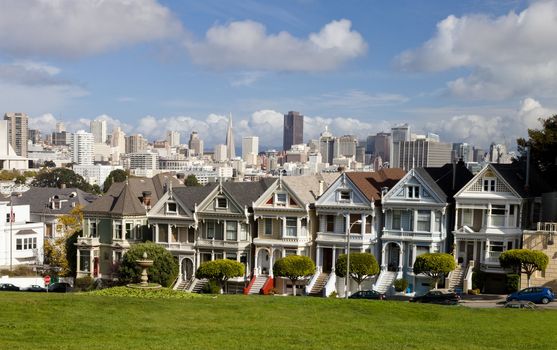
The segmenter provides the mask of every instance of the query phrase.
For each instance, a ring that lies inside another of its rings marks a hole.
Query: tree
[[[48,160],[43,163],[44,168],[45,167],[50,168],[55,168],[56,166],[55,162],[51,160]]]
[[[415,274],[424,274],[428,276],[433,279],[435,284],[435,288],[437,288],[440,277],[447,274],[456,268],[456,264],[452,255],[445,253],[427,253],[417,257],[414,263],[413,270]]]
[[[124,255],[119,270],[119,279],[126,283],[136,282],[140,280],[141,274],[141,268],[137,265],[136,260],[143,259],[143,253],[147,253],[148,259],[153,260],[153,265],[147,269],[149,281],[154,283],[158,283],[165,287],[170,287],[176,279],[178,275],[178,263],[171,253],[161,246],[151,242],[134,244]]]
[[[539,120],[542,126],[542,129],[528,129],[528,140],[520,137],[517,141],[518,151],[521,155],[522,160],[525,160],[527,151],[526,150],[528,146],[530,149],[531,164],[534,164],[538,169],[543,177],[547,179],[555,178],[557,175],[557,115],[555,115],[546,119],[540,118]],[[557,182],[553,181],[553,189],[557,189]]]
[[[104,182],[102,188],[104,192],[107,192],[111,185],[116,182],[124,182],[128,178],[129,174],[127,171],[120,169],[116,169],[110,172],[110,173]]]
[[[188,186],[201,186],[201,185],[198,181],[196,176],[193,174],[191,174],[187,176],[185,180],[185,185]]]
[[[293,295],[296,295],[296,284],[299,279],[309,276],[313,275],[315,272],[315,264],[310,258],[306,256],[291,255],[283,258],[279,259],[274,263],[273,267],[273,271],[276,276],[284,277],[288,278],[292,282],[293,290]]]
[[[511,249],[502,253],[499,258],[500,263],[503,268],[513,268],[518,272],[523,273],[527,275],[528,287],[530,287],[530,283],[531,275],[536,271],[544,271],[549,263],[549,257],[541,251],[525,249]]]
[[[349,275],[358,285],[358,290],[361,290],[361,283],[365,280],[379,273],[380,269],[376,259],[371,253],[350,253],[350,258]],[[339,277],[344,278],[346,275],[347,254],[340,254],[335,265],[335,274]]]
[[[81,176],[77,174],[70,169],[64,168],[57,168],[50,170],[43,170],[36,176],[31,185],[37,187],[59,187],[63,184],[67,187],[75,187],[87,192],[93,193],[92,186]]]
[[[209,279],[215,281],[219,283],[222,291],[224,291],[227,282],[230,278],[239,277],[243,275],[244,271],[244,265],[238,261],[227,259],[219,259],[216,260],[205,262],[200,265],[196,272],[196,278],[204,278]]]

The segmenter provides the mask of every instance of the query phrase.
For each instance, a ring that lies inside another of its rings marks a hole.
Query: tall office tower
[[[52,145],[61,146],[63,146],[71,144],[72,134],[66,131],[63,131],[59,132],[53,132],[52,135],[51,139]]]
[[[17,113],[9,112],[4,115],[4,120],[7,120],[8,124],[8,141],[12,147],[15,151],[18,156],[27,157],[28,124],[28,116],[24,113]]]
[[[366,147],[364,146],[357,146],[356,149],[355,161],[362,163],[365,163],[366,161],[365,156],[366,152]]]
[[[235,158],[236,156],[235,151],[234,138],[232,124],[232,118],[231,113],[229,116],[229,120],[227,130],[226,138],[227,154],[227,158],[230,160]]]
[[[402,124],[391,128],[391,133],[392,141],[393,143],[406,141],[410,141],[411,139],[410,128],[408,124]]]
[[[408,171],[414,168],[425,167],[439,167],[451,162],[452,145],[433,141],[426,138],[422,138],[412,141],[405,141],[393,142],[392,157],[391,167],[396,168],[401,168]]]
[[[40,143],[41,139],[41,133],[39,129],[29,129],[28,132],[28,139],[32,141],[33,144],[37,144]]]
[[[94,137],[92,133],[88,133],[83,130],[80,130],[72,135],[70,151],[73,162],[79,165],[92,165],[94,160],[93,149]]]
[[[485,161],[485,151],[481,148],[474,148],[473,155],[473,161],[476,162],[480,163]]]
[[[334,151],[335,157],[342,156],[350,158],[356,155],[356,148],[358,144],[357,138],[353,135],[346,135],[339,137],[335,140],[334,147]]]
[[[472,145],[465,143],[453,143],[452,146],[452,150],[453,154],[452,161],[456,162],[460,159],[461,159],[466,163],[472,162],[473,160],[473,149]]]
[[[372,135],[369,135],[366,140],[365,150],[367,154],[374,154],[375,152],[375,140],[376,136]]]
[[[249,165],[256,165],[257,161],[259,142],[259,138],[256,136],[247,136],[242,138],[242,159]]]
[[[214,161],[217,162],[222,162],[226,161],[227,157],[228,157],[227,146],[223,144],[217,144],[216,146],[215,144],[214,155]]]
[[[333,137],[332,133],[328,131],[328,127],[326,125],[326,129],[321,134],[319,140],[319,151],[322,157],[322,161],[331,165],[335,156],[334,152],[335,148],[334,146],[335,142],[335,138]]]
[[[203,151],[204,147],[203,146],[203,140],[200,139],[197,131],[193,131],[190,135],[190,140],[189,138],[188,146],[193,155],[199,156],[203,155]]]
[[[58,133],[66,131],[65,124],[62,122],[58,122],[56,123],[55,132],[57,132]]]
[[[176,131],[167,131],[167,133],[166,142],[167,140],[170,147],[175,147],[180,145],[180,133]]]
[[[290,111],[284,115],[283,138],[283,150],[290,150],[291,146],[297,144],[303,144],[303,116],[298,112]]]
[[[492,163],[511,163],[512,161],[512,157],[508,154],[506,145],[502,144],[498,144],[492,143],[490,146],[489,157],[489,161]]]
[[[390,133],[381,132],[377,133],[374,139],[375,142],[374,147],[374,155],[381,157],[382,162],[390,162],[391,135]]]
[[[134,153],[146,150],[147,148],[148,143],[146,139],[140,134],[136,134],[128,137],[126,137],[126,152],[127,154],[132,153]]]
[[[93,134],[94,138],[94,143],[105,143],[107,139],[107,124],[106,120],[94,120],[90,122],[90,132]]]

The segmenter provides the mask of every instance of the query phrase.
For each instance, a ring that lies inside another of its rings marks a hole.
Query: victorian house
[[[336,260],[340,254],[345,254],[349,248],[350,252],[369,252],[380,258],[380,252],[378,248],[378,234],[381,228],[380,219],[381,215],[380,208],[382,191],[394,186],[404,175],[404,171],[400,169],[390,169],[386,168],[376,172],[357,172],[343,173],[323,194],[315,203],[316,213],[319,224],[315,240],[317,274],[310,282],[309,288],[316,294],[327,295],[334,291],[340,294],[345,292],[344,282],[336,277],[334,273]],[[319,280],[323,285],[320,291],[315,289],[312,284],[317,284]],[[351,291],[356,285],[348,286]]]
[[[384,217],[381,239],[381,274],[375,287],[381,293],[389,292],[395,279],[407,279],[410,292],[424,293],[431,288],[429,278],[421,275],[415,275],[413,271],[413,264],[416,258],[424,253],[447,252],[449,248],[448,241],[453,212],[452,208],[452,195],[471,179],[472,175],[465,167],[463,163],[457,164],[448,164],[442,167],[432,168],[415,168],[409,171],[397,184],[384,194],[382,201],[382,210]]]
[[[169,175],[160,174],[152,178],[130,178],[124,182],[112,184],[108,192],[83,209],[84,222],[83,227],[83,235],[77,239],[77,277],[91,276],[96,278],[109,279],[116,279],[118,268],[124,253],[133,244],[153,239],[147,219],[147,212],[170,187],[182,186],[178,180]]]

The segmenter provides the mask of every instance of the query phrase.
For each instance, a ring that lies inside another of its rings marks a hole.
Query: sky
[[[127,134],[140,133],[152,140],[163,139],[167,130],[179,130],[185,143],[193,130],[198,131],[207,148],[225,141],[226,119],[232,114],[236,144],[240,144],[243,136],[259,135],[261,147],[282,146],[283,114],[291,110],[305,114],[304,141],[317,138],[327,125],[335,135],[355,134],[361,139],[401,123],[409,123],[412,131],[418,133],[435,132],[446,142],[466,142],[487,148],[492,141],[514,148],[516,138],[526,136],[528,128],[539,128],[538,118],[552,116],[557,110],[557,1],[507,1],[503,0],[433,1],[396,0],[390,1],[276,0],[197,1],[181,0],[1,0],[0,5],[0,111],[26,112],[30,117],[30,126],[47,133],[53,130],[57,121],[63,121],[69,130],[88,129],[91,119],[107,119],[110,128],[120,125]]]

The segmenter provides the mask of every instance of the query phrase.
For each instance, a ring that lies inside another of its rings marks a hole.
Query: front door
[[[393,243],[389,243],[388,256],[388,270],[391,271],[397,271],[399,266],[400,260],[400,248],[397,244]]]
[[[467,252],[466,261],[466,265],[468,265],[468,262],[473,260],[474,250],[475,244],[473,241],[467,243]]]
[[[262,249],[260,250],[259,251],[257,261],[257,265],[259,269],[259,273],[264,275],[268,274],[270,269],[269,253],[266,249]]]
[[[322,268],[324,273],[325,272],[330,273],[332,269],[333,257],[333,253],[332,248],[324,248],[322,249],[323,253],[323,263]]]
[[[182,262],[182,268],[183,280],[190,280],[193,276],[193,262],[189,258],[185,258]]]

